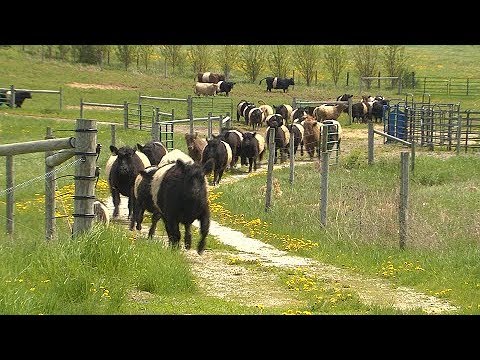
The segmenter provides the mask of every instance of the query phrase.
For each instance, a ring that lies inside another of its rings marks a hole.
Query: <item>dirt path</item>
[[[215,221],[211,220],[210,233],[220,242],[233,248],[233,251],[215,251],[207,250],[199,256],[194,249],[183,252],[191,264],[199,286],[208,294],[249,306],[265,307],[284,306],[291,308],[297,308],[303,304],[296,293],[281,285],[275,271],[268,271],[274,268],[300,270],[310,277],[343,287],[356,292],[363,304],[391,308],[404,312],[419,309],[427,314],[438,314],[452,312],[457,309],[444,300],[418,292],[406,287],[395,287],[387,280],[362,276],[351,271],[326,264],[307,258],[291,255],[259,240],[248,237],[240,232],[221,225]],[[237,174],[223,179],[219,187],[241,180],[248,174]],[[124,221],[128,211],[126,207],[127,199],[122,197],[120,213]],[[166,240],[161,224],[158,225],[156,236],[162,236]],[[107,204],[113,212],[113,204],[109,197]],[[148,232],[148,227],[143,227],[142,232]]]

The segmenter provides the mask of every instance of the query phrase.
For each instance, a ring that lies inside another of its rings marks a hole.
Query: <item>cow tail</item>
[[[259,86],[263,80],[267,78],[262,78],[259,83]]]

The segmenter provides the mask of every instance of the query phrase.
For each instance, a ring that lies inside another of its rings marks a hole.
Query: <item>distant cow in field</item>
[[[285,93],[290,85],[295,85],[294,80],[293,78],[287,78],[271,77],[267,77],[260,80],[259,85],[264,79],[266,80],[267,88],[266,90],[271,92],[272,88],[275,89],[283,89],[284,94]]]
[[[242,165],[247,165],[247,159],[249,168],[248,172],[252,172],[252,166],[254,171],[258,170],[257,169],[257,162],[262,161],[263,155],[265,151],[265,138],[261,134],[254,132],[244,132],[241,150]]]
[[[161,142],[155,141],[150,141],[143,145],[137,143],[137,148],[138,150],[146,155],[152,165],[157,165],[168,151],[166,147]]]
[[[216,83],[217,87],[217,94],[220,93],[225,93],[225,94],[227,97],[229,93],[233,88],[233,87],[235,84],[235,82],[225,81],[218,81],[220,82]]]
[[[112,145],[110,147],[112,154],[107,161],[105,168],[106,176],[109,186],[114,206],[113,217],[118,217],[119,213],[120,195],[128,197],[128,217],[130,218],[133,212],[134,203],[133,198],[134,183],[137,175],[141,171],[146,167],[151,165],[146,155],[129,146],[125,146],[118,148]]]
[[[198,82],[195,84],[194,93],[198,96],[202,95],[205,96],[215,96],[217,92],[217,85],[214,83],[204,83]]]
[[[221,140],[220,136],[216,136],[214,135],[212,139],[207,141],[207,145],[204,150],[202,157],[202,164],[206,175],[213,173],[213,179],[212,186],[219,184],[223,174],[226,169],[230,164],[232,160],[232,151],[230,145],[224,141]]]
[[[31,92],[22,90],[15,90],[15,107],[20,108],[21,108],[25,99],[31,99],[32,97]],[[10,107],[11,107],[11,90],[0,90],[0,105],[5,104]]]
[[[197,81],[203,83],[217,83],[220,81],[225,81],[225,75],[217,73],[208,72],[204,72],[202,73],[198,73],[197,76]]]
[[[207,144],[207,140],[204,138],[198,137],[198,133],[196,132],[192,135],[186,132],[185,137],[186,143],[188,151],[188,154],[195,162],[200,163],[202,158],[203,151]]]

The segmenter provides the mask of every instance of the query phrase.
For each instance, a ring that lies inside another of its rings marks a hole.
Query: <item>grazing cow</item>
[[[192,135],[188,133],[185,134],[185,138],[188,151],[188,155],[197,163],[201,163],[202,155],[204,149],[207,144],[207,140],[204,138],[198,137],[198,133],[196,132]]]
[[[215,96],[217,92],[217,84],[215,83],[202,83],[198,82],[195,84],[194,93],[198,96],[202,95],[205,96]]]
[[[254,131],[255,131],[261,126],[263,119],[263,112],[258,108],[254,106],[252,107],[251,108],[250,106],[246,108],[246,112],[245,117],[247,125],[251,124],[253,132]]]
[[[202,157],[202,164],[206,175],[213,173],[213,179],[212,186],[218,185],[220,181],[225,170],[230,164],[232,160],[232,151],[230,145],[224,141],[221,140],[220,135],[216,136],[214,135],[212,139],[207,141],[207,145],[204,150]]]
[[[20,108],[21,108],[25,99],[32,99],[31,92],[22,90],[15,90],[15,107]],[[0,105],[4,104],[4,102],[7,106],[11,107],[11,90],[0,90]]]
[[[257,160],[258,162],[262,161],[263,155],[265,151],[265,138],[261,134],[254,132],[245,132],[243,137],[242,146],[242,151],[241,156],[243,165],[247,165],[247,160],[248,158],[249,174],[252,170],[252,165],[255,172],[257,169]]]
[[[244,116],[244,110],[247,106],[252,105],[254,105],[254,103],[246,101],[247,100],[241,100],[237,105],[237,122],[240,121],[240,117]]]
[[[371,111],[372,120],[376,122],[382,122],[384,113],[385,111],[385,107],[388,107],[389,103],[389,100],[387,100],[382,96],[376,96],[373,102],[372,108]]]
[[[134,183],[137,175],[141,171],[146,167],[151,165],[146,155],[129,146],[125,146],[118,148],[112,145],[110,147],[112,154],[107,161],[105,168],[106,175],[110,189],[114,206],[113,217],[118,217],[119,213],[120,195],[128,197],[128,218],[130,218],[133,212],[134,203],[133,198]]]
[[[315,150],[317,150],[317,155],[320,154],[319,150],[321,135],[320,123],[316,120],[313,116],[307,115],[303,122],[304,130],[304,139],[303,137],[305,149],[311,160],[315,155]]]
[[[322,122],[325,120],[330,119],[336,120],[346,108],[348,111],[348,105],[346,104],[340,103],[342,104],[330,105],[325,105],[325,104],[318,106],[314,109],[313,115],[316,119],[317,121]]]
[[[269,144],[270,130],[271,128],[275,129],[275,141],[274,139],[275,144],[275,148],[274,163],[277,163],[277,153],[280,152],[280,162],[282,163],[286,160],[286,155],[288,155],[289,149],[290,133],[288,129],[285,125],[276,126],[275,122],[271,122],[273,126],[268,126],[266,132],[266,143]]]
[[[145,154],[149,160],[151,165],[157,165],[168,151],[166,147],[160,142],[151,140],[144,145],[137,143],[137,150]]]
[[[293,133],[293,137],[294,149],[293,154],[296,155],[298,148],[299,145],[300,147],[300,153],[302,157],[304,154],[304,145],[303,141],[304,133],[304,126],[297,122],[296,124],[295,122],[292,124],[287,125],[287,127],[291,134]],[[292,155],[291,153],[290,156]]]
[[[268,77],[267,77],[260,80],[259,85],[265,78],[267,86],[267,91],[271,92],[272,88],[275,89],[283,89],[284,94],[285,93],[290,85],[296,85],[294,84],[294,80],[295,79],[291,78]]]
[[[238,161],[238,159],[242,152],[243,133],[238,130],[232,129],[225,131],[221,133],[221,139],[230,145],[232,153],[232,159],[230,164],[230,168],[234,168]]]
[[[285,120],[285,124],[286,124],[291,120],[292,112],[293,111],[292,106],[291,106],[287,104],[281,104],[283,105],[275,106],[276,105],[273,106],[276,114],[280,114],[283,118]]]
[[[334,120],[325,120],[322,125],[327,125],[328,130],[327,143],[327,148],[328,150],[332,150],[335,144],[338,151],[340,149],[340,145],[342,136],[342,129],[341,125],[338,121]]]
[[[220,82],[216,83],[217,87],[217,94],[220,93],[225,93],[225,94],[227,97],[229,93],[233,88],[233,87],[235,84],[235,82],[223,81],[218,81]]]
[[[225,81],[225,75],[217,73],[205,72],[201,73],[197,73],[197,81],[203,83],[217,83],[221,81]]]

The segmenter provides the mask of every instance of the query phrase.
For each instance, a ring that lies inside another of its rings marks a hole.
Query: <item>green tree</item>
[[[347,50],[340,45],[327,45],[323,47],[323,61],[324,65],[329,73],[336,87],[337,85],[341,74],[347,66],[348,62],[347,54]]]
[[[290,53],[289,46],[283,45],[274,45],[270,50],[267,59],[269,70],[272,72],[273,76],[281,77],[286,78],[290,63]]]
[[[406,68],[406,63],[405,46],[395,45],[389,45],[381,47],[381,60],[383,67],[387,72],[387,76],[392,77],[398,77],[401,79]],[[397,83],[398,79],[392,79],[391,85],[393,89]]]
[[[240,47],[236,45],[221,45],[217,53],[218,62],[227,81],[232,70],[235,66],[239,57],[240,53]]]
[[[145,67],[145,70],[148,70],[148,65],[151,57],[156,51],[155,46],[153,45],[139,45],[138,48],[140,58],[143,63]]]
[[[71,46],[69,45],[58,45],[58,49],[57,58],[63,61],[67,61],[70,53],[71,51]]]
[[[244,45],[241,50],[240,55],[240,67],[247,77],[252,83],[255,82],[265,65],[265,46],[261,45]]]
[[[116,50],[116,52],[117,56],[121,63],[125,66],[125,70],[127,71],[129,66],[135,59],[135,57],[137,53],[137,46],[135,45],[117,45]]]
[[[84,63],[89,64],[101,64],[101,54],[100,47],[96,45],[73,45],[72,48],[74,54],[74,58],[76,62]]]
[[[375,45],[361,45],[353,47],[352,52],[353,64],[360,77],[372,77],[376,75],[377,67],[377,63],[379,56],[379,51],[380,47]],[[367,89],[371,89],[372,80],[370,79],[365,80],[367,85]]]
[[[294,46],[293,51],[295,62],[295,66],[298,71],[302,74],[306,82],[307,86],[310,86],[315,73],[315,70],[317,66],[319,55],[319,50],[318,46],[314,45],[297,45],[299,46]]]
[[[167,65],[171,66],[172,69],[172,73],[175,73],[175,69],[181,67],[185,59],[185,56],[183,50],[182,45],[160,45],[160,53],[165,59]]]
[[[204,72],[209,70],[212,63],[212,47],[208,45],[191,45],[187,53],[187,57],[191,63],[194,74],[200,72]]]

